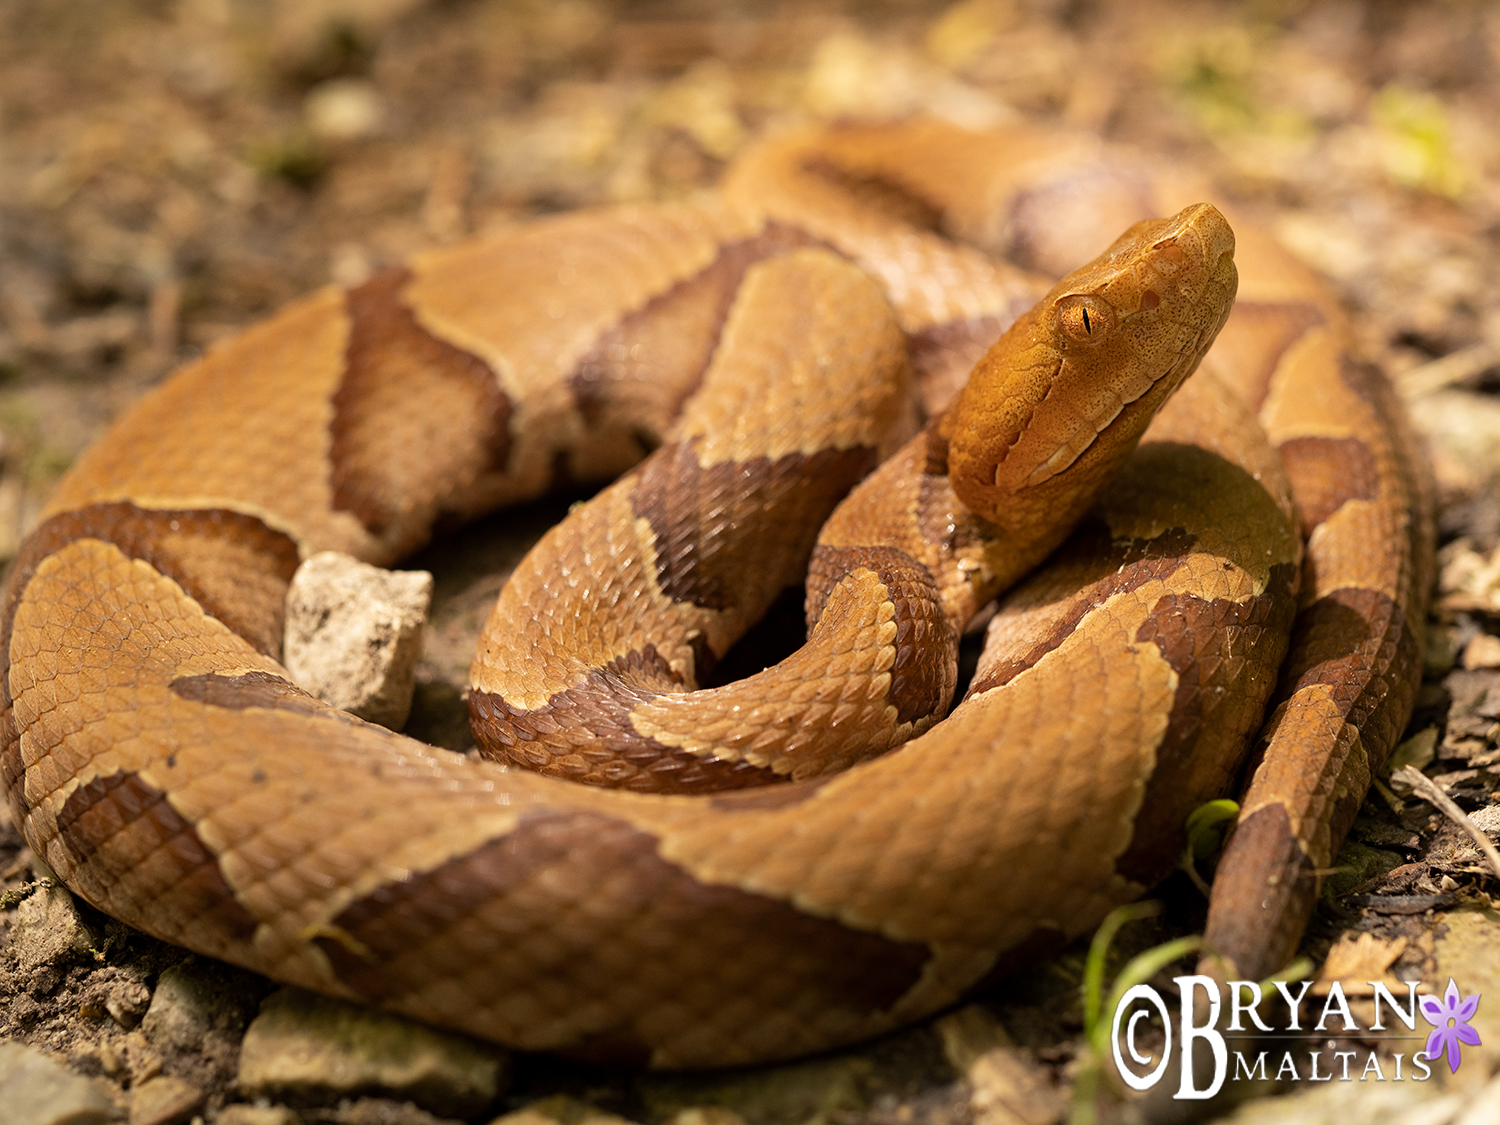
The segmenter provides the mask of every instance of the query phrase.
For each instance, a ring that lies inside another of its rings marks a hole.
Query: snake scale
[[[1413,705],[1431,560],[1431,506],[1403,414],[1383,378],[1350,358],[1347,318],[1323,284],[1266,236],[1204,204],[1182,176],[1087,137],[913,123],[785,133],[756,144],[703,200],[542,218],[301,300],[185,367],[121,418],[66,476],[12,569],[0,621],[6,658],[0,775],[25,839],[70,888],[97,907],[158,937],[290,982],[521,1047],[666,1067],[742,1064],[827,1049],[910,1023],[1091,926],[1169,871],[1190,809],[1241,784],[1242,809],[1213,886],[1206,941],[1221,971],[1254,980],[1291,958],[1332,855]],[[435,749],[332,710],[294,686],[279,663],[284,593],[299,559],[328,548],[389,566],[446,520],[626,472],[539,543],[503,591],[472,667],[471,714],[488,762]],[[808,647],[750,679],[693,692],[737,635],[807,568]],[[953,711],[956,639],[988,601],[1050,551],[1052,559],[1001,603],[971,687]]]

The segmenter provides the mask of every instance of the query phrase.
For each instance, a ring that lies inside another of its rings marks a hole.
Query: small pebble
[[[118,1040],[119,1047],[130,1075],[131,1083],[138,1087],[161,1073],[163,1069],[163,1061],[160,1053],[152,1045],[141,1031],[137,1029],[126,1034]]]
[[[103,1083],[74,1073],[53,1056],[16,1042],[0,1043],[0,1104],[3,1108],[5,1125],[96,1125],[117,1120],[122,1116]]]
[[[283,1106],[260,1106],[239,1104],[227,1106],[220,1111],[215,1125],[302,1125],[301,1119],[294,1110]]]
[[[869,1058],[859,1054],[846,1054],[748,1071],[705,1074],[642,1074],[635,1087],[650,1121],[669,1121],[688,1111],[714,1105],[728,1110],[749,1123],[820,1121],[834,1114],[856,1116],[869,1109],[869,1088],[876,1066]]]
[[[201,1050],[206,1039],[216,1037],[238,1042],[239,1034],[254,1015],[263,991],[254,990],[250,976],[217,963],[191,958],[162,970],[140,1028],[154,1045],[188,1051]]]
[[[1063,1090],[1055,1085],[1046,1067],[1037,1061],[1029,1051],[1013,1047],[998,1047],[977,1058],[967,1072],[971,1088],[969,1108],[973,1125],[1048,1125],[1063,1119],[1067,1105],[1067,1097]]]
[[[125,1072],[125,1065],[113,1047],[107,1043],[103,1043],[99,1049],[98,1056],[102,1070],[109,1077],[118,1077]]]
[[[937,1020],[934,1026],[940,1037],[945,1057],[957,1073],[964,1074],[982,1056],[992,1050],[1003,1047],[1014,1047],[1014,1042],[994,1015],[983,1004],[971,1003],[955,1010]]]
[[[128,1125],[186,1125],[205,1102],[206,1094],[194,1085],[174,1077],[163,1075],[151,1079],[138,1087],[132,1093]]]
[[[746,1125],[744,1119],[732,1110],[721,1106],[710,1105],[686,1108],[667,1119],[665,1125]]]
[[[606,1112],[582,1100],[567,1095],[557,1094],[528,1104],[519,1109],[496,1118],[488,1125],[632,1125],[628,1120]],[[728,1110],[722,1110],[727,1118],[702,1123],[679,1122],[673,1117],[666,1125],[743,1125],[742,1121]]]
[[[137,1025],[148,1008],[152,993],[138,980],[122,980],[114,983],[105,999],[104,1006],[106,1012],[121,1029],[129,1030]]]
[[[411,1101],[435,1114],[469,1118],[481,1112],[496,1100],[509,1073],[509,1055],[459,1035],[443,1032],[397,1017],[288,987],[268,997],[247,1031],[240,1052],[238,1086],[245,1096],[287,1099],[299,1104],[328,1104],[364,1093]]]

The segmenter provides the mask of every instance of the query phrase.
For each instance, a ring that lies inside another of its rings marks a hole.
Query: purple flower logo
[[[1460,1043],[1476,1046],[1482,1044],[1479,1035],[1469,1023],[1477,1010],[1480,993],[1461,999],[1455,982],[1450,978],[1445,995],[1441,1001],[1431,996],[1419,996],[1419,1004],[1422,1015],[1434,1028],[1427,1040],[1423,1053],[1428,1059],[1435,1060],[1446,1050],[1450,1072],[1456,1072],[1460,1064]]]

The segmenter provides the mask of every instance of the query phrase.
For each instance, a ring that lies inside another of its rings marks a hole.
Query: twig
[[[1404,766],[1392,774],[1392,779],[1404,783],[1468,833],[1486,859],[1496,878],[1500,880],[1500,853],[1484,832],[1445,792],[1424,774],[1410,766]]]
[[[1400,815],[1404,810],[1404,802],[1387,786],[1381,782],[1379,778],[1372,778],[1372,785],[1394,814]]]
[[[1479,374],[1500,362],[1500,349],[1488,342],[1482,342],[1428,363],[1406,373],[1399,378],[1399,386],[1404,396],[1410,400],[1435,392]]]

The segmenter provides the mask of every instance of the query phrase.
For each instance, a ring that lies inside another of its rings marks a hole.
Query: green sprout
[[[1094,935],[1086,958],[1081,988],[1083,1008],[1085,1048],[1080,1054],[1068,1125],[1093,1125],[1097,1117],[1097,1096],[1102,1082],[1104,1061],[1109,1055],[1109,1040],[1112,1028],[1112,1014],[1129,988],[1148,981],[1169,964],[1202,949],[1202,935],[1189,935],[1160,944],[1144,951],[1129,960],[1116,976],[1106,995],[1104,987],[1105,966],[1110,948],[1118,931],[1128,923],[1156,916],[1162,912],[1162,904],[1155,900],[1121,906],[1107,916]]]
[[[1178,866],[1207,898],[1210,888],[1197,869],[1198,862],[1216,855],[1222,846],[1224,834],[1239,813],[1239,804],[1232,800],[1222,799],[1204,803],[1191,813],[1186,822],[1187,843],[1178,861]]]

